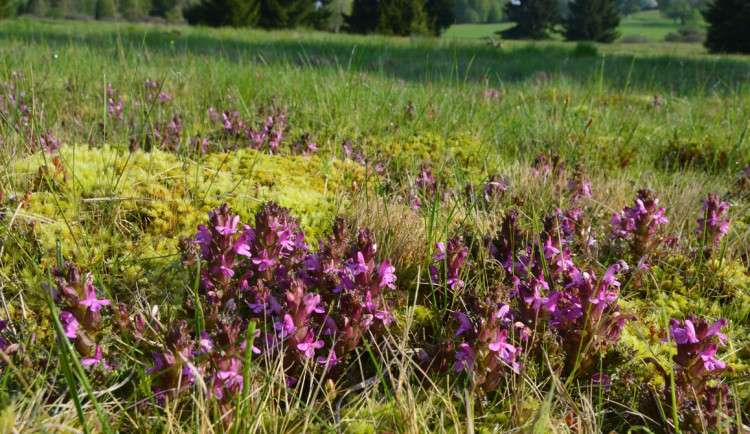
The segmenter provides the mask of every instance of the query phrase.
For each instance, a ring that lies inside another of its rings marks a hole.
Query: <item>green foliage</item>
[[[743,0],[714,0],[703,14],[704,18],[710,25],[706,39],[705,45],[711,52],[750,53],[750,10],[750,2]]]
[[[498,3],[493,3],[491,6],[487,16],[487,23],[497,23],[502,21],[502,6]]]
[[[135,20],[143,16],[148,16],[148,9],[142,0],[119,0],[117,4],[119,13],[124,19],[130,21]]]
[[[30,0],[24,12],[32,15],[39,16],[43,16],[47,14],[49,7],[47,0]]]
[[[115,5],[113,0],[97,0],[96,7],[96,12],[95,16],[97,20],[110,19],[115,18]]]
[[[641,4],[641,0],[616,0],[616,5],[617,11],[621,14],[626,17],[641,10],[642,5]]]
[[[345,17],[351,13],[352,7],[352,0],[331,0],[328,6],[330,16],[327,25],[327,29],[336,33],[339,33],[345,23]]]
[[[503,10],[507,19],[515,23],[514,27],[498,33],[505,39],[548,39],[555,26],[561,21],[558,11],[558,0],[519,0],[507,3]]]
[[[240,27],[256,27],[260,18],[260,4],[259,0],[205,0],[186,10],[185,17],[190,24],[202,24],[217,27],[225,26]]]
[[[454,21],[453,8],[453,0],[354,0],[351,14],[345,18],[349,32],[367,34],[374,32],[389,35],[405,36],[415,34],[427,35],[431,34],[437,36]]]
[[[259,22],[260,27],[267,29],[287,29],[302,26],[314,26],[316,19],[316,15],[315,2],[311,0],[261,0],[260,12],[262,17]]]
[[[377,24],[375,28],[377,33],[400,36],[407,36],[413,34],[427,34],[427,16],[423,9],[423,4],[422,0],[383,0],[379,2]]]
[[[9,18],[13,16],[15,11],[15,5],[13,0],[0,0],[0,20]]]
[[[473,23],[477,24],[488,23],[496,23],[502,21],[502,11],[503,7],[507,2],[507,0],[457,0],[454,7],[455,15],[455,19],[457,23]]]
[[[583,41],[577,43],[572,53],[576,57],[598,57],[599,53],[596,45],[589,42]]]
[[[569,16],[564,25],[565,30],[564,34],[566,39],[572,41],[590,41],[606,43],[614,42],[619,36],[617,29],[620,22],[620,16],[616,9],[615,0],[576,0],[569,4]]]
[[[379,15],[379,0],[353,0],[352,9],[350,14],[345,16],[344,20],[349,31],[354,33],[369,34],[374,32],[377,24],[377,18]]]
[[[150,15],[155,16],[166,18],[168,13],[174,9],[178,4],[178,0],[152,0]]]
[[[664,40],[668,42],[698,43],[702,43],[705,42],[705,33],[700,29],[696,27],[685,27],[680,29],[676,32],[672,32],[665,36]]]
[[[454,10],[455,4],[455,0],[427,0],[424,6],[424,11],[427,16],[428,25],[434,35],[438,36],[455,22],[455,15]]]
[[[685,25],[688,22],[693,22],[699,18],[698,11],[706,7],[710,1],[707,0],[659,0],[659,11],[665,16],[674,20],[680,20],[681,25]],[[741,0],[739,3],[743,3]]]

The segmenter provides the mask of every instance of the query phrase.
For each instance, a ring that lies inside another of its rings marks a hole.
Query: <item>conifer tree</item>
[[[293,28],[305,25],[309,26],[313,26],[315,20],[316,4],[314,0],[261,0],[259,27],[270,29],[276,29]]]
[[[606,43],[614,42],[619,36],[617,29],[620,22],[620,16],[616,7],[616,0],[575,0],[569,4],[569,17],[564,23],[565,33],[565,38],[570,41],[590,41]]]
[[[252,27],[257,26],[260,16],[260,4],[258,0],[202,0],[204,1],[185,11],[185,18],[192,24],[203,24],[215,27],[225,26],[240,27]]]
[[[353,33],[369,34],[374,32],[377,24],[377,19],[379,15],[378,9],[379,1],[377,0],[353,0],[351,15],[345,15],[344,20],[349,31]]]
[[[714,0],[703,13],[703,17],[710,25],[706,37],[705,46],[712,52],[743,53],[750,53],[750,7],[750,0]]]
[[[424,10],[427,16],[429,27],[434,36],[439,36],[446,29],[455,22],[455,14],[454,10],[455,6],[455,0],[427,0],[424,6]]]
[[[558,0],[511,0],[503,9],[504,13],[508,20],[514,22],[515,26],[504,31],[498,32],[504,39],[549,39],[550,33],[560,21],[558,10]]]
[[[375,32],[385,34],[404,36],[415,34],[430,34],[438,37],[441,32],[455,21],[455,16],[453,10],[455,0],[354,0],[351,14],[344,17],[349,32],[366,34]]]
[[[427,17],[424,12],[421,0],[381,0],[379,3],[377,24],[375,29],[377,33],[401,36],[406,36],[414,33],[419,34],[428,32]]]

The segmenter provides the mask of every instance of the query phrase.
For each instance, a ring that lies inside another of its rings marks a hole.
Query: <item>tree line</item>
[[[546,39],[559,32],[570,41],[612,42],[619,37],[618,28],[621,17],[638,10],[658,7],[663,15],[684,23],[695,19],[699,13],[709,25],[705,45],[713,52],[733,52],[750,53],[750,0],[0,0],[0,19],[22,14],[60,18],[89,19],[160,20],[212,26],[255,27],[269,29],[280,29],[302,27],[367,34],[374,33],[403,36],[417,34],[438,36],[451,25],[471,14],[480,22],[501,20],[513,22],[514,26],[498,33],[505,39]]]

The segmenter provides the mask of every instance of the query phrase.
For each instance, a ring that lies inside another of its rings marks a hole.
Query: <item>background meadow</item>
[[[94,22],[81,26],[74,22],[21,19],[0,23],[0,146],[0,287],[2,294],[0,425],[3,431],[231,431],[454,432],[523,429],[544,431],[744,431],[748,425],[750,169],[750,63],[747,57],[706,55],[694,47],[652,44],[507,43],[498,48],[476,40],[337,35],[308,31],[258,31]]]

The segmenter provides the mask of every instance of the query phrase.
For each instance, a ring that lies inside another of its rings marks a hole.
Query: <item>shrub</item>
[[[694,27],[687,27],[680,29],[676,32],[671,32],[665,36],[665,41],[670,42],[697,43],[703,43],[705,40],[705,33],[698,28]]]
[[[624,44],[643,44],[651,42],[652,40],[645,36],[638,34],[629,34],[631,35],[626,35],[620,38],[617,42]]]
[[[598,49],[595,44],[588,42],[578,42],[572,52],[573,57],[597,57],[599,54]]]

